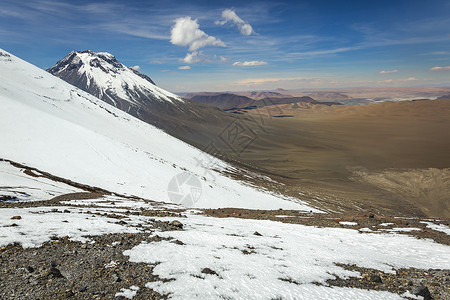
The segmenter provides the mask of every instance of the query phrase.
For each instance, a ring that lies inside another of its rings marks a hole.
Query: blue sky
[[[304,88],[310,89],[359,87],[440,86],[450,86],[450,1],[442,0],[339,1],[335,0],[321,1],[148,1],[140,0],[118,1],[59,1],[39,0],[33,1],[1,0],[0,5],[0,47],[42,68],[48,68],[73,50],[107,51],[128,66],[139,66],[140,71],[150,76],[159,86],[175,92],[201,91],[252,90],[283,88],[287,89]]]

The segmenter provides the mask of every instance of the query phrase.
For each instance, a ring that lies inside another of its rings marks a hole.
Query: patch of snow
[[[401,295],[401,296],[406,298],[406,297],[414,299],[418,299],[421,300],[425,298],[422,296],[415,295],[411,293],[408,291],[407,291],[402,294]]]
[[[54,181],[44,177],[37,177],[31,176],[25,173],[23,169],[15,167],[6,161],[0,161],[0,196],[10,196],[22,201],[38,201],[49,200],[57,196],[69,193],[79,192],[83,192],[83,190],[74,187],[61,182]],[[31,172],[35,175],[38,176],[42,174],[36,172]]]
[[[433,230],[434,230],[446,233],[448,235],[450,235],[450,227],[443,224],[437,224],[430,222],[422,222],[424,221],[420,222],[423,223],[427,225],[427,227]]]
[[[335,263],[353,264],[363,267],[379,269],[385,272],[393,272],[393,268],[450,268],[450,247],[427,240],[418,240],[409,236],[386,234],[360,234],[357,230],[337,228],[320,228],[262,220],[234,219],[224,219],[193,215],[183,220],[184,231],[157,232],[160,237],[172,239],[158,242],[145,242],[123,253],[133,262],[142,262],[155,265],[153,273],[161,278],[172,279],[166,282],[149,282],[145,286],[163,294],[169,294],[170,299],[211,299],[292,298],[301,296],[305,299],[402,299],[399,295],[369,291],[312,285],[313,281],[326,285],[326,280],[340,277],[361,276],[358,272],[345,270]],[[173,243],[177,239],[184,244]],[[256,230],[261,236],[253,235]],[[204,271],[205,267],[213,271]]]
[[[355,226],[359,224],[355,222],[341,221],[340,220],[339,224],[344,225],[351,226]]]
[[[37,208],[2,208],[0,211],[0,246],[4,246],[16,242],[20,243],[25,248],[38,247],[55,236],[60,237],[69,236],[72,240],[85,242],[90,240],[85,236],[92,235],[99,235],[111,233],[135,233],[140,232],[137,228],[130,226],[125,226],[118,224],[118,219],[86,213],[88,210],[79,210],[75,208],[61,207],[39,207]],[[10,219],[14,216],[20,216],[22,219]],[[66,208],[72,213],[62,213]],[[91,209],[89,211],[95,211]]]
[[[112,268],[118,265],[119,264],[115,261],[113,261],[109,262],[109,263],[105,265],[105,268]]]
[[[140,288],[136,286],[132,286],[128,289],[123,288],[122,287],[121,292],[116,293],[115,296],[116,297],[122,296],[128,299],[132,299],[135,295],[136,297],[137,292],[139,289]]]
[[[394,223],[381,223],[380,226],[389,226],[394,225]]]

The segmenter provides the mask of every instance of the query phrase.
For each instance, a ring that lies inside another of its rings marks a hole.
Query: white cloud
[[[266,65],[267,63],[268,62],[262,61],[246,61],[242,62],[238,61],[233,63],[233,66],[253,66]]]
[[[398,79],[389,79],[376,82],[379,84],[384,84],[401,83],[399,84],[413,81],[417,81],[421,80],[414,77],[408,77],[410,78]]]
[[[188,65],[185,66],[181,66],[177,68],[181,70],[187,70],[192,68]]]
[[[189,46],[189,51],[193,51],[197,50],[206,46],[219,46],[224,47],[227,45],[219,39],[216,38],[207,34],[203,31],[199,29],[198,20],[190,18],[192,17],[183,17],[175,20],[175,24],[171,30],[171,43],[175,45],[184,46]]]
[[[384,70],[379,72],[381,74],[388,74],[398,72],[398,70],[391,70],[387,71]]]
[[[235,24],[239,29],[242,35],[246,35],[247,36],[255,33],[251,25],[240,18],[233,10],[229,9],[225,9],[222,13],[222,16],[223,20],[219,21],[219,20],[214,23],[217,25],[223,25],[229,22],[231,22]]]
[[[208,56],[204,54],[203,53],[202,51],[194,51],[191,53],[187,53],[184,59],[179,60],[182,61],[188,64],[193,64],[203,62],[208,62],[212,61],[208,58]]]
[[[445,70],[450,70],[450,66],[443,67],[437,66],[429,69],[432,71],[436,71]]]
[[[220,62],[223,63],[228,62],[232,59],[222,56],[220,56]]]
[[[136,71],[139,71],[140,70],[140,66],[138,65],[130,67],[132,69]]]

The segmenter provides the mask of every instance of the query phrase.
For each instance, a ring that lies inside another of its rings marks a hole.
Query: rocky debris
[[[52,266],[48,272],[47,276],[50,278],[52,277],[55,278],[64,278],[64,277],[58,268],[55,267],[57,266]]]
[[[384,291],[388,291],[393,293],[402,294],[406,292],[416,295],[424,297],[424,299],[450,299],[450,290],[448,287],[450,283],[450,270],[437,270],[433,269],[425,270],[412,268],[395,270],[395,273],[387,273],[374,269],[358,267],[354,265],[336,264],[339,266],[352,271],[356,271],[360,273],[362,277],[351,277],[347,279],[338,278],[326,281],[329,285],[341,287],[353,287],[357,288]]]
[[[177,240],[174,241],[175,244],[180,245],[185,245],[183,242],[177,239]]]
[[[171,222],[168,224],[172,227],[178,228],[179,229],[183,229],[183,224],[177,220],[175,220]]]
[[[253,235],[257,236],[261,236],[263,235],[258,232],[256,230],[253,234]]]
[[[11,196],[0,196],[0,202],[5,201],[17,201],[19,200],[15,197]]]
[[[11,220],[19,220],[23,218],[20,216],[13,216],[12,218],[11,216]]]
[[[80,242],[70,241],[68,237],[63,237],[56,241],[48,241],[38,248],[23,249],[19,244],[13,244],[0,248],[0,299],[47,299],[51,297],[57,299],[116,299],[115,294],[123,288],[128,288],[132,285],[143,286],[148,282],[159,280],[152,272],[154,266],[142,263],[130,263],[128,257],[123,255],[123,251],[130,249],[144,241],[152,242],[153,238],[146,233],[139,234],[111,234],[89,237],[96,242],[83,249]],[[133,299],[164,299],[165,297],[150,289],[145,288]],[[105,266],[112,261],[117,263],[109,267]]]
[[[382,280],[380,276],[378,275],[373,275],[370,277],[370,281],[376,283],[382,283]]]
[[[201,273],[205,274],[214,275],[218,276],[217,272],[214,271],[209,268],[205,268],[203,269],[202,269]]]
[[[424,297],[424,300],[429,300],[433,299],[430,292],[428,288],[422,284],[421,284],[417,286],[412,290],[413,295],[420,296]]]

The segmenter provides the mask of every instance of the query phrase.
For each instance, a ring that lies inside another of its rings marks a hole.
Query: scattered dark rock
[[[52,266],[49,271],[47,275],[48,277],[53,278],[51,277],[56,278],[64,278],[64,277],[60,271],[59,269],[54,266]]]
[[[175,220],[169,223],[169,225],[173,227],[176,227],[181,229],[183,228],[183,224],[177,220]]]
[[[253,234],[253,235],[257,236],[261,236],[263,235],[258,232],[256,230]]]
[[[218,276],[218,274],[214,271],[209,268],[205,268],[200,272],[204,274],[214,275]]]
[[[87,290],[87,286],[83,286],[81,287],[80,287],[78,291],[81,292],[85,292]]]
[[[19,220],[23,218],[20,216],[13,216],[12,218],[11,216],[11,220]]]
[[[0,201],[18,201],[19,199],[15,197],[11,196],[0,196]]]
[[[373,218],[375,217],[374,214],[370,214],[369,217],[370,218],[374,219]]]
[[[424,297],[424,300],[431,300],[432,298],[431,294],[428,288],[425,286],[421,284],[415,287],[414,286],[412,293],[415,295]]]
[[[65,298],[69,298],[75,295],[73,291],[69,289],[64,292],[64,296]]]
[[[370,281],[376,283],[382,283],[382,278],[378,275],[373,275],[370,277]]]

